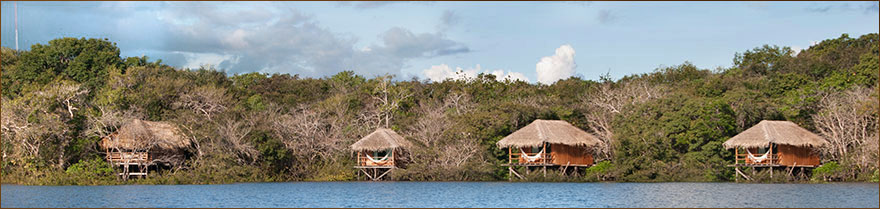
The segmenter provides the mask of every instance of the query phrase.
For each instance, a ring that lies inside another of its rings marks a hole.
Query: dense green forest
[[[498,140],[537,119],[562,119],[601,138],[608,145],[597,150],[597,164],[578,176],[563,176],[551,170],[546,178],[533,175],[532,181],[733,181],[733,151],[722,148],[722,142],[762,120],[788,120],[824,137],[831,143],[821,149],[823,166],[814,170],[811,179],[796,179],[783,175],[755,175],[755,181],[770,182],[812,181],[878,181],[878,73],[880,69],[878,33],[852,38],[847,35],[825,40],[799,52],[787,47],[766,45],[735,54],[731,68],[701,69],[691,63],[659,68],[651,72],[614,80],[606,76],[596,82],[573,77],[547,85],[497,79],[484,73],[475,79],[434,82],[385,76],[369,78],[346,71],[325,78],[304,78],[297,75],[251,73],[231,75],[208,66],[197,69],[178,69],[144,57],[121,57],[116,44],[105,39],[63,38],[32,46],[29,51],[2,50],[2,182],[22,184],[189,184],[264,181],[343,181],[355,178],[354,157],[348,146],[390,118],[390,127],[416,144],[408,153],[409,165],[393,175],[396,180],[429,181],[481,181],[506,180],[506,152],[495,145]],[[193,142],[186,161],[143,179],[119,182],[100,152],[98,141],[130,119],[174,122]]]

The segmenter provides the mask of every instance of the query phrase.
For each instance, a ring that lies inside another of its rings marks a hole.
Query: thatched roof
[[[590,146],[599,145],[603,143],[596,137],[576,127],[565,121],[559,120],[536,120],[530,124],[505,137],[496,144],[500,147],[530,147],[539,146],[545,142],[553,144],[562,144],[574,146]]]
[[[102,142],[102,146],[107,148],[116,147],[124,149],[143,149],[157,147],[164,149],[177,149],[189,146],[192,142],[182,135],[179,129],[172,124],[165,122],[144,121],[135,119],[130,122],[125,124],[119,128],[115,135],[110,137],[110,140],[106,140]]]
[[[821,137],[805,129],[790,121],[779,121],[763,120],[756,125],[736,135],[723,143],[724,148],[729,149],[737,147],[751,148],[762,147],[766,147],[771,143],[805,147],[810,146],[818,147],[827,144],[827,141]]]
[[[351,149],[357,151],[376,151],[388,149],[406,148],[411,147],[411,143],[398,134],[394,130],[384,128],[380,128],[369,134],[350,146]]]

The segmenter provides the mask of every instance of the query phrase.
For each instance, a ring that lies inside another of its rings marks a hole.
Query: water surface
[[[286,183],[251,183],[216,185],[134,185],[112,186],[34,186],[2,185],[1,207],[229,207],[773,207],[879,207],[878,183],[800,184],[747,184],[725,183],[522,183],[500,182],[290,182]]]

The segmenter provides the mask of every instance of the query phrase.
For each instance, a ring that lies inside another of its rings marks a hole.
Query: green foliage
[[[482,74],[471,80],[449,80],[438,82],[395,80],[391,75],[368,79],[349,70],[325,78],[302,78],[298,75],[251,73],[232,75],[209,66],[193,69],[176,69],[144,56],[121,58],[115,44],[106,40],[64,38],[32,46],[30,51],[16,51],[3,47],[0,56],[4,127],[2,149],[7,156],[1,161],[3,183],[42,184],[118,184],[96,150],[101,131],[112,132],[121,121],[135,118],[176,123],[196,144],[184,150],[186,158],[182,163],[163,167],[146,179],[133,179],[127,183],[154,184],[197,184],[296,180],[343,181],[355,179],[351,151],[346,147],[389,119],[389,126],[418,145],[408,152],[405,166],[392,174],[395,180],[466,181],[506,179],[507,151],[496,146],[497,141],[537,119],[560,119],[588,131],[599,131],[590,116],[605,109],[590,106],[594,101],[621,102],[607,116],[612,157],[586,169],[583,177],[566,176],[556,169],[528,174],[529,181],[730,181],[734,174],[726,165],[733,162],[732,152],[720,146],[725,140],[763,120],[788,120],[815,132],[813,118],[819,110],[817,104],[827,93],[855,88],[876,89],[880,65],[877,33],[852,38],[845,34],[837,38],[826,40],[796,54],[788,47],[764,45],[735,55],[733,68],[708,70],[689,63],[659,68],[650,73],[626,76],[616,81],[604,76],[599,82],[572,77],[546,86],[517,81],[497,81],[493,75]],[[878,181],[877,166],[863,166],[847,160],[833,159],[813,172],[813,180]],[[756,174],[757,181],[780,182],[793,180],[763,171]],[[469,153],[462,161],[447,153]]]
[[[113,168],[103,159],[99,157],[95,157],[88,160],[84,160],[72,165],[66,169],[65,173],[67,174],[69,178],[73,179],[73,183],[80,184],[92,185],[94,181],[101,182],[101,180],[112,180],[116,178],[114,174]]]
[[[734,134],[735,126],[733,113],[724,101],[718,99],[688,98],[682,95],[673,95],[655,102],[636,106],[633,112],[617,116],[614,121],[614,132],[617,139],[615,163],[621,179],[631,181],[648,181],[662,179],[678,181],[693,181],[702,180],[707,181],[726,180],[729,170],[723,167],[731,155],[721,147],[721,143]]]
[[[72,80],[83,84],[92,90],[97,87],[107,78],[107,71],[109,67],[118,67],[123,63],[119,56],[120,52],[115,43],[106,40],[92,39],[61,38],[49,41],[49,45],[36,44],[32,46],[30,51],[26,51],[21,54],[17,69],[11,72],[10,78],[19,81],[21,85],[38,84],[45,84],[59,77]],[[12,89],[15,94],[22,86],[13,84],[7,87]]]
[[[586,169],[584,176],[585,176],[585,180],[590,181],[606,181],[609,174],[613,169],[613,164],[609,161],[601,161],[590,167]]]
[[[835,176],[835,175],[841,171],[842,171],[841,167],[837,162],[833,161],[825,163],[823,165],[813,170],[813,181],[827,181],[832,180]]]
[[[880,169],[875,169],[875,170],[872,176],[871,175],[871,179],[870,182],[874,182],[875,183],[880,182]]]

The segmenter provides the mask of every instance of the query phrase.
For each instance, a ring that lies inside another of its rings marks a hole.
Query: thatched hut
[[[178,165],[184,161],[184,149],[191,146],[191,141],[183,135],[179,129],[174,125],[166,122],[160,122],[146,121],[134,119],[120,127],[117,131],[102,139],[100,145],[106,153],[108,161],[114,164],[125,164],[136,163],[150,165],[160,163],[169,166]]]
[[[723,143],[724,149],[735,149],[735,166],[764,167],[776,167],[780,166],[789,167],[795,166],[802,167],[814,167],[820,164],[819,155],[816,148],[827,145],[827,141],[821,137],[805,129],[790,121],[779,121],[763,120],[756,125],[731,138]]]
[[[393,169],[399,165],[397,160],[403,150],[413,145],[403,137],[391,129],[379,128],[362,138],[349,147],[357,153],[357,164],[355,167],[362,171],[372,180],[379,180]]]
[[[411,147],[411,143],[393,130],[384,128],[380,128],[369,134],[350,146],[350,148],[358,153],[358,166],[395,166],[395,151],[399,151],[406,148]]]
[[[576,127],[565,121],[559,120],[535,120],[535,121],[498,141],[497,146],[508,149],[508,155],[509,163],[505,166],[510,166],[511,173],[514,173],[512,166],[542,166],[546,171],[546,167],[561,166],[587,167],[593,165],[593,159],[591,147],[604,144],[598,138]]]

